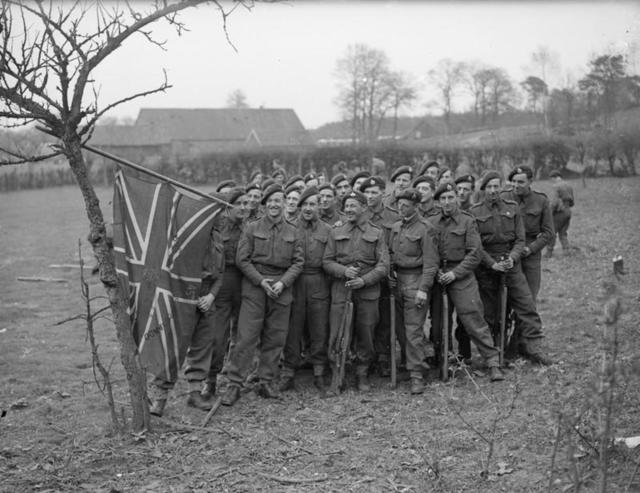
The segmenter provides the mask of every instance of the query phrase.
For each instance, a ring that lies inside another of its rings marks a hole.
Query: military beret
[[[261,205],[265,205],[269,197],[275,193],[284,193],[284,191],[281,185],[274,183],[270,185],[269,186],[269,187],[264,189],[263,195],[261,201]]]
[[[360,178],[367,178],[371,176],[370,172],[366,170],[363,170],[353,175],[350,181],[350,186],[353,188],[356,181]]]
[[[450,182],[445,182],[438,187],[434,194],[434,199],[437,200],[440,196],[443,193],[452,191],[457,194],[457,190],[454,184]]]
[[[263,190],[265,190],[275,183],[275,180],[268,178],[262,182],[262,186]]]
[[[344,205],[348,199],[353,199],[357,200],[360,204],[365,205],[367,204],[367,200],[365,195],[359,191],[353,190],[352,191],[345,195],[344,199],[343,200],[343,207]]]
[[[360,191],[365,192],[367,188],[376,186],[381,188],[380,189],[384,191],[386,187],[385,181],[381,177],[377,176],[371,176],[364,181],[360,186]]]
[[[272,174],[271,177],[275,179],[275,177],[279,175],[283,176],[286,181],[287,176],[285,170],[281,168],[277,168]]]
[[[525,174],[529,180],[533,178],[533,171],[530,167],[526,166],[520,166],[515,168],[509,173],[508,178],[510,182],[515,174]]]
[[[316,173],[310,172],[304,176],[304,182],[306,183],[309,181],[318,179],[318,177]]]
[[[247,193],[252,190],[255,189],[259,191],[262,191],[263,188],[260,183],[256,182],[252,182],[247,186],[245,190]]]
[[[287,186],[284,190],[285,197],[287,196],[294,191],[300,193],[302,192],[302,188],[300,186],[296,185],[291,185]]]
[[[335,188],[333,184],[326,182],[319,186],[317,192],[327,189],[331,190],[335,195]]]
[[[348,181],[348,179],[345,174],[341,173],[339,173],[331,179],[331,184],[336,187],[343,181]]]
[[[396,195],[396,200],[405,199],[411,201],[415,203],[421,201],[422,196],[420,192],[413,188],[407,188]]]
[[[496,171],[494,170],[489,170],[481,179],[480,186],[480,190],[484,190],[488,182],[494,179],[502,179],[501,175]]]
[[[285,186],[288,187],[298,181],[304,181],[304,179],[301,175],[297,174],[292,176],[287,180],[287,181]]]
[[[449,168],[445,166],[441,168],[439,168],[439,169],[437,177],[438,181],[441,179],[442,179],[443,175],[448,172],[451,172],[450,168]]]
[[[236,187],[226,193],[226,199],[229,203],[234,204],[238,199],[246,194],[245,188],[241,187]]]
[[[390,178],[390,182],[394,182],[397,177],[402,174],[408,174],[412,176],[413,176],[413,169],[409,166],[401,166],[395,170],[392,174]]]
[[[560,171],[558,170],[554,170],[550,172],[549,177],[551,178],[558,177],[562,177],[562,175]]]
[[[233,180],[225,180],[218,184],[215,190],[217,192],[221,191],[224,188],[228,187],[235,188],[237,185],[235,181]]]
[[[432,190],[435,190],[436,186],[435,187],[435,182],[432,177],[424,175],[418,177],[413,181],[412,185],[415,189],[419,183],[424,182],[428,182]]]
[[[455,179],[455,184],[464,183],[469,183],[473,186],[475,185],[475,181],[476,181],[474,176],[470,174],[465,174]]]
[[[254,179],[258,176],[256,175],[262,174],[262,171],[259,169],[258,169],[254,171],[250,174],[249,181],[254,181]]]
[[[312,186],[305,189],[298,200],[297,207],[300,208],[307,199],[312,196],[316,195],[320,192],[319,191],[315,186]]]

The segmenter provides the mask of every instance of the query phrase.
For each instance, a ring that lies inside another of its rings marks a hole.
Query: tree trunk
[[[119,342],[121,361],[124,367],[129,388],[129,393],[132,410],[132,429],[137,432],[150,428],[150,419],[146,396],[146,375],[137,356],[137,347],[130,326],[130,319],[127,313],[128,301],[120,290],[117,280],[113,252],[107,244],[107,238],[103,215],[94,188],[89,179],[84,158],[82,154],[80,138],[76,135],[63,138],[64,146],[64,152],[81,190],[90,224],[90,233],[88,239],[92,246],[94,254],[98,263],[100,277],[108,297]]]

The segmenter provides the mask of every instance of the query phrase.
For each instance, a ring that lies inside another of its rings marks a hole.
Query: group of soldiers
[[[455,177],[450,169],[430,161],[417,169],[402,165],[391,174],[389,188],[385,180],[366,171],[335,175],[330,181],[314,173],[289,177],[279,168],[268,179],[256,172],[244,188],[231,180],[219,183],[213,196],[232,204],[223,211],[212,231],[210,245],[203,261],[202,288],[198,302],[198,319],[186,357],[185,376],[190,390],[187,405],[208,411],[217,392],[223,405],[232,406],[249,380],[256,381],[258,395],[274,399],[281,392],[295,389],[296,372],[305,364],[313,368],[313,384],[323,396],[339,393],[345,386],[344,371],[348,365],[355,372],[357,390],[368,391],[371,371],[386,377],[403,368],[409,374],[411,395],[425,392],[425,374],[430,367],[441,365],[453,351],[452,332],[454,312],[456,316],[455,336],[458,361],[470,361],[472,341],[487,365],[489,381],[503,381],[502,362],[521,356],[544,366],[553,363],[542,348],[543,328],[535,303],[540,286],[542,249],[551,255],[557,228],[564,250],[569,248],[566,235],[574,199],[570,187],[559,178],[554,199],[532,189],[533,171],[524,165],[511,170],[506,181],[495,171],[487,171],[478,181],[470,174]],[[169,390],[176,384],[158,377],[150,384],[151,414],[162,415]],[[503,338],[505,313],[512,313],[515,328],[508,341]],[[216,389],[220,380],[225,380],[225,388]],[[326,385],[330,369],[331,385]]]

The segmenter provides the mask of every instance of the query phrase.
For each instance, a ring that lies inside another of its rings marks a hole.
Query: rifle
[[[351,325],[353,314],[352,289],[347,289],[345,305],[343,314],[336,339],[334,343],[334,347],[335,359],[330,390],[331,393],[337,395],[343,385],[345,372],[345,368],[351,340]]]
[[[389,298],[390,306],[390,354],[391,376],[391,386],[395,389],[397,385],[396,353],[396,317],[395,296],[393,293],[393,289],[390,289],[390,294]],[[395,271],[392,269],[389,276],[393,279],[396,279]]]
[[[449,314],[449,303],[446,285],[442,284],[442,296],[441,319],[441,337],[440,360],[440,376],[441,380],[446,382],[448,379],[448,357],[449,335],[449,322],[448,318]],[[443,272],[445,272],[447,261],[443,260]]]
[[[499,283],[500,296],[499,313],[500,317],[499,336],[498,346],[499,352],[499,363],[500,367],[504,367],[504,357],[506,338],[506,323],[507,297],[508,293],[506,279],[506,273],[501,273]],[[506,260],[505,259],[504,255],[501,260],[502,261]]]

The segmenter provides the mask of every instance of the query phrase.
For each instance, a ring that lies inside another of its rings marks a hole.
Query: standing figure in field
[[[287,339],[284,351],[284,362],[281,374],[280,391],[293,389],[295,373],[302,363],[303,336],[305,329],[308,329],[309,349],[309,358],[313,367],[314,385],[321,392],[325,391],[323,376],[327,361],[327,346],[330,300],[330,282],[321,265],[331,230],[330,226],[319,219],[319,192],[314,186],[306,189],[301,196],[298,205],[301,211],[296,224],[297,233],[303,243],[304,259],[304,266],[301,274],[294,283],[294,295]]]
[[[438,268],[438,255],[433,239],[433,227],[417,213],[417,205],[421,199],[421,195],[416,189],[405,189],[396,196],[401,219],[393,224],[390,237],[391,269],[390,278],[396,301],[397,328],[404,327],[405,341],[406,366],[411,378],[411,394],[420,394],[424,392],[423,372],[427,368],[425,364],[426,353],[425,349],[426,341],[423,329],[428,307],[428,295],[432,287]],[[392,352],[396,349],[391,347]]]
[[[302,245],[294,226],[283,218],[284,194],[281,186],[274,184],[264,191],[262,202],[265,207],[265,216],[246,225],[240,238],[236,259],[236,264],[244,275],[242,283],[242,302],[239,315],[237,343],[229,357],[228,371],[229,387],[221,400],[224,405],[233,405],[240,396],[240,388],[249,372],[256,350],[259,346],[259,361],[257,372],[259,383],[258,393],[265,398],[277,398],[277,391],[271,385],[277,372],[278,362],[286,341],[292,300],[292,286],[303,268],[304,260]]]
[[[357,384],[359,391],[366,391],[370,389],[368,381],[368,369],[373,360],[375,352],[373,340],[374,330],[379,318],[378,307],[380,292],[380,282],[386,279],[389,269],[389,255],[382,230],[368,221],[365,213],[367,200],[363,194],[354,190],[347,195],[344,203],[345,223],[332,229],[323,260],[323,269],[332,278],[331,295],[329,349],[329,359],[335,372],[336,356],[335,347],[348,293],[350,289],[354,308],[354,316],[353,325],[346,330],[353,330]]]
[[[496,171],[490,171],[483,177],[480,188],[485,192],[483,201],[470,207],[470,213],[475,217],[482,243],[482,261],[476,272],[486,320],[493,332],[494,340],[498,338],[500,330],[500,310],[507,308],[500,305],[501,282],[507,283],[507,301],[520,321],[522,343],[521,348],[522,354],[532,361],[545,365],[552,364],[551,360],[545,355],[541,347],[543,335],[541,319],[535,308],[535,304],[525,277],[522,271],[520,261],[525,245],[525,233],[523,221],[518,204],[501,196],[502,179]]]
[[[570,254],[570,247],[568,239],[568,230],[570,223],[572,212],[571,210],[574,205],[574,195],[572,187],[563,180],[560,172],[555,170],[549,174],[554,183],[553,187],[554,193],[551,203],[551,207],[555,232],[547,248],[546,257],[552,257],[557,235],[560,241],[564,255]]]

